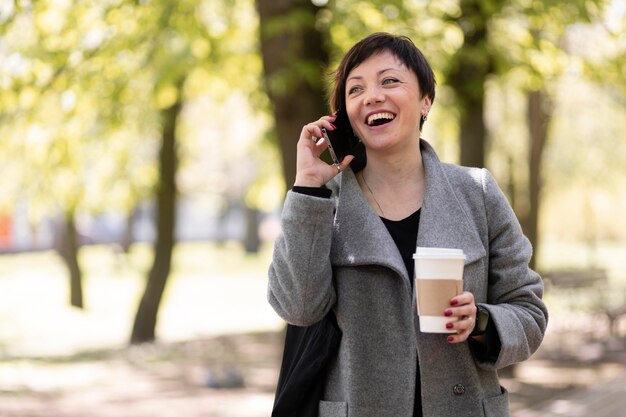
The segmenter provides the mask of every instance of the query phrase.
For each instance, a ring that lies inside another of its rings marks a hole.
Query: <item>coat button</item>
[[[465,393],[466,388],[462,384],[458,384],[453,387],[453,391],[455,395],[464,395]]]

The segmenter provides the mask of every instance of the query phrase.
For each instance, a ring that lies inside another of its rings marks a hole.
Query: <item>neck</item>
[[[367,164],[363,170],[370,186],[376,185],[388,187],[395,187],[413,183],[417,181],[422,182],[424,177],[424,173],[423,164],[419,147],[419,141],[416,146],[412,147],[403,151],[390,154],[386,153],[367,152]]]
[[[424,191],[424,172],[421,154],[418,148],[401,154],[385,155],[368,152],[367,157],[367,165],[360,173],[359,183],[364,195],[374,210],[381,216],[391,220],[400,220],[406,218],[421,207]]]

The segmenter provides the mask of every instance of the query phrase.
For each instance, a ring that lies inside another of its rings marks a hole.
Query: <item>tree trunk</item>
[[[462,111],[461,115],[460,130],[460,161],[461,165],[475,167],[484,167],[485,149],[485,139],[486,131],[483,116],[483,111],[484,101],[482,97],[474,101],[470,106]]]
[[[514,175],[515,169],[515,162],[513,157],[510,154],[507,159],[507,171],[508,175],[507,186],[507,196],[509,200],[511,207],[515,210],[517,206],[518,200],[516,183],[515,174]]]
[[[82,282],[82,272],[78,260],[78,243],[74,211],[70,210],[64,215],[57,249],[68,269],[70,281],[70,303],[73,307],[84,308],[84,304]]]
[[[274,110],[275,126],[282,158],[283,171],[287,189],[292,186],[295,178],[296,144],[304,125],[328,113],[323,86],[324,72],[328,65],[328,54],[324,46],[323,35],[315,28],[316,14],[320,9],[309,0],[257,0],[256,3],[260,18],[260,36],[266,89]],[[298,24],[293,24],[294,20],[298,20]]]
[[[259,210],[253,207],[246,205],[245,209],[246,225],[244,240],[244,245],[246,253],[258,253],[261,244],[258,231],[259,227],[259,218],[260,214]]]
[[[133,231],[136,213],[137,213],[137,208],[135,207],[127,212],[125,226],[120,245],[124,253],[127,254],[130,252],[130,248],[134,241],[134,236]]]
[[[460,161],[461,165],[477,167],[483,167],[485,159],[485,144],[486,130],[484,122],[484,103],[485,83],[488,77],[493,71],[493,58],[489,52],[487,34],[487,23],[496,10],[489,10],[482,7],[481,2],[474,0],[462,0],[461,5],[462,16],[456,20],[464,35],[464,43],[453,59],[448,79],[448,83],[454,90],[460,114]]]
[[[534,248],[534,252],[536,255],[540,245],[538,229],[539,219],[540,199],[542,187],[541,168],[543,155],[547,140],[547,136],[549,124],[551,117],[551,103],[549,98],[543,91],[531,91],[528,96],[528,116],[530,141],[529,154],[529,201],[530,205],[527,217],[522,222],[526,236],[527,236]],[[535,268],[536,256],[532,256],[531,267]]]
[[[154,251],[154,261],[148,276],[146,287],[137,311],[131,336],[131,343],[135,344],[154,341],[158,311],[170,271],[172,251],[174,246],[176,194],[177,194],[175,179],[177,166],[176,128],[183,102],[179,99],[173,106],[163,111],[163,126],[162,143],[159,160],[160,166],[160,181],[157,192],[157,236]]]

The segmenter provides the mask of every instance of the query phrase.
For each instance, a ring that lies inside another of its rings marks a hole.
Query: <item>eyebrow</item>
[[[380,70],[380,71],[377,72],[377,76],[379,76],[384,73],[391,70],[397,70],[397,68],[391,67]],[[352,79],[359,80],[364,78],[361,76],[353,76],[346,79],[346,83]]]

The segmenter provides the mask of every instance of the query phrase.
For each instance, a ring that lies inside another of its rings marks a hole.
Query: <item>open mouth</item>
[[[367,119],[367,122],[366,120],[368,126],[378,126],[391,122],[395,117],[395,115],[391,113],[387,112],[381,112],[383,113],[378,113],[370,115]]]

